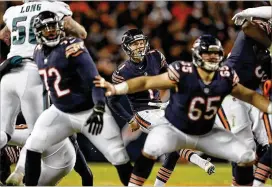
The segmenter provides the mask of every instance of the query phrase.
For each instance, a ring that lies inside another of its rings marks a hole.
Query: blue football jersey
[[[165,58],[163,54],[157,50],[152,50],[147,53],[142,63],[134,63],[133,61],[129,60],[126,61],[119,66],[115,71],[112,76],[112,82],[116,84],[136,77],[143,76],[152,76],[157,75],[167,70],[167,64]],[[154,106],[149,106],[148,103],[151,102],[161,102],[160,97],[159,90],[153,90],[149,89],[148,91],[144,91],[132,94],[128,94],[127,96],[131,104],[133,111],[135,112],[153,108],[154,110]]]
[[[87,110],[92,108],[94,104],[92,97],[92,91],[96,89],[92,82],[94,78],[98,73],[96,68],[82,40],[76,38],[70,37],[62,40],[59,45],[54,48],[49,49],[40,45],[37,46],[34,53],[34,59],[37,64],[41,77],[44,81],[45,87],[49,92],[52,103],[59,109],[64,112],[70,112],[72,113]]]
[[[259,44],[251,38],[246,36],[243,31],[240,31],[235,42],[231,52],[228,59],[223,63],[234,68],[240,79],[240,83],[246,87],[254,90],[258,88],[260,84],[266,80],[271,77],[271,64],[269,59],[261,59],[264,58],[270,58],[269,54],[265,54],[265,49]]]
[[[238,83],[239,79],[237,75],[233,69],[227,66],[223,66],[216,71],[212,81],[210,84],[205,84],[200,77],[195,66],[190,62],[176,61],[169,65],[168,72],[169,78],[177,83],[177,88],[171,90],[170,103],[166,109],[165,116],[172,124],[180,130],[186,133],[196,135],[201,135],[209,132],[213,127],[218,108],[220,107],[223,100],[226,95],[230,94],[234,86]]]

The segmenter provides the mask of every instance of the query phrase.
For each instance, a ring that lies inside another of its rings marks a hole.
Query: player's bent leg
[[[127,185],[129,180],[132,169],[132,166],[129,160],[129,157],[127,153],[123,142],[121,137],[120,130],[120,129],[116,123],[109,110],[106,106],[106,111],[103,116],[104,125],[101,134],[94,136],[92,134],[88,133],[88,127],[84,127],[82,128],[82,132],[96,147],[106,158],[107,160],[113,164],[116,168],[118,172],[121,182],[125,185]]]
[[[233,162],[232,164],[233,170],[234,183],[235,185],[250,186],[252,185],[254,179],[253,172],[253,165],[247,166],[240,166],[237,164]],[[244,141],[242,142],[245,143],[246,146],[254,151],[256,150],[256,143],[255,143],[253,135],[250,124],[242,129],[239,129],[239,131],[233,132],[240,141]]]
[[[54,168],[50,168],[52,167],[45,165],[43,162],[42,164],[42,170],[41,175],[39,179],[38,186],[56,186],[65,176],[71,172],[74,166],[72,163],[71,165],[64,167],[66,168],[58,168],[60,169]]]
[[[211,163],[209,158],[206,160],[197,155],[195,152],[189,149],[184,149],[180,150],[180,156],[186,160],[198,166],[203,169],[210,175],[214,173],[215,173],[215,166]]]
[[[9,145],[13,145],[23,147],[25,145],[26,141],[30,134],[29,135],[29,131],[26,127],[26,129],[15,129],[15,130],[12,136],[10,141],[8,143]]]
[[[159,170],[157,174],[154,186],[164,186],[167,182],[171,175],[175,167],[177,162],[180,157],[179,152],[175,151],[174,152],[166,154],[165,159],[162,166]]]
[[[26,143],[27,153],[26,153],[25,176],[25,184],[27,185],[34,186],[38,184],[38,180],[40,176],[41,168],[41,153],[42,153],[51,146],[56,144],[74,133],[74,130],[71,123],[68,115],[60,111],[53,105],[50,108],[43,112],[36,122],[33,130],[31,134]]]
[[[255,152],[249,148],[234,135],[230,132],[220,128],[213,128],[210,132],[204,135],[200,136],[196,146],[196,149],[204,152],[210,155],[238,163],[241,166],[250,166],[254,164],[256,156],[255,157]]]
[[[25,166],[26,154],[26,150],[27,152],[25,145],[21,150],[19,158],[14,171],[9,176],[6,181],[6,184],[10,186],[20,186],[22,182],[23,178],[25,174]]]
[[[0,144],[0,148],[2,147],[3,143],[3,142],[7,140],[5,138],[4,141],[2,136],[4,131],[8,136],[10,136],[11,137],[15,128],[15,124],[18,113],[19,115],[20,107],[20,101],[16,92],[16,88],[14,85],[18,84],[18,79],[20,79],[19,73],[13,72],[15,73],[10,73],[3,76],[1,80],[1,115],[1,125],[0,127],[2,132],[1,133],[0,140],[1,140]]]
[[[175,130],[170,124],[166,125],[167,124],[163,125],[159,125],[154,127],[150,132],[147,137],[142,154],[137,160],[135,163],[132,174],[131,176],[129,185],[131,186],[135,185],[142,186],[147,178],[148,178],[152,170],[155,160],[160,156],[166,153],[173,152],[180,149],[181,147],[185,147],[186,145],[186,137],[179,133],[177,129]],[[160,119],[163,123],[164,118]],[[165,122],[169,123],[165,118]]]
[[[10,135],[9,137],[8,134],[3,131],[0,131],[0,151],[4,146],[5,148],[5,146],[9,140]]]
[[[21,73],[25,73],[26,81],[24,88],[24,89],[19,90],[18,92],[20,95],[21,106],[21,110],[22,112],[29,130],[31,132],[36,121],[43,111],[44,109],[42,96],[43,92],[43,85],[38,72],[37,67],[33,66],[30,63],[26,65],[25,69],[26,71]]]
[[[41,186],[53,186],[57,185],[60,180],[64,177],[74,168],[76,160],[76,154],[75,149],[74,149],[72,144],[68,138],[65,139],[65,140],[55,145],[47,150],[43,153],[42,166],[41,175],[39,179],[38,185]]]
[[[9,158],[5,149],[1,149],[3,150],[0,150],[0,164],[1,162],[0,171],[0,182],[2,182],[2,184],[6,184],[5,182],[8,177],[9,176],[11,171],[10,170],[11,163]]]

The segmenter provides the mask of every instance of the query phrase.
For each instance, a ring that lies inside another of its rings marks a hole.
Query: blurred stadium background
[[[103,76],[110,80],[113,71],[126,57],[120,46],[121,38],[122,34],[128,29],[137,27],[143,30],[149,36],[151,47],[158,49],[165,54],[168,63],[178,60],[191,61],[191,53],[190,51],[192,43],[198,36],[204,33],[209,33],[214,35],[221,40],[225,50],[226,56],[230,51],[240,28],[234,25],[231,19],[234,14],[244,9],[251,7],[258,6],[265,3],[264,1],[187,1],[184,2],[178,1],[164,2],[166,1],[141,1],[133,2],[128,1],[124,2],[106,1],[67,1],[73,13],[74,19],[83,25],[88,33],[85,43],[88,49],[95,61],[98,69]],[[209,176],[201,169],[185,162],[181,160],[168,184],[169,186],[180,185],[204,185],[208,186],[213,185],[230,185],[232,179],[230,166],[226,161],[212,158],[212,162],[216,164],[216,174]],[[78,138],[80,145],[88,160],[95,177],[94,185],[121,185],[114,167],[106,163],[103,155],[87,142],[83,136],[79,134]],[[127,147],[128,153],[133,161],[137,158],[143,145],[146,135],[142,134],[138,139],[130,143]],[[11,6],[21,4],[21,1],[0,1],[0,27],[3,28],[4,24],[2,18],[6,9]],[[79,177],[74,171],[59,184],[61,185],[81,185]],[[0,57],[0,62],[6,59],[7,54],[9,50],[5,43],[0,41],[1,52]],[[153,185],[154,179],[160,165],[159,162],[154,169],[151,176],[146,185]],[[121,129],[126,124],[121,119],[115,116]],[[133,135],[130,131],[124,130],[124,136],[129,137]],[[204,159],[210,156],[203,155]]]

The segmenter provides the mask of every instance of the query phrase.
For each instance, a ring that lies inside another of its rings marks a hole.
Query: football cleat
[[[209,161],[212,159],[208,158],[206,163],[205,166],[205,171],[210,175],[214,173],[215,173],[215,166]]]
[[[20,186],[22,183],[24,175],[20,172],[15,172],[15,171],[11,173],[11,174],[6,181],[7,186]]]

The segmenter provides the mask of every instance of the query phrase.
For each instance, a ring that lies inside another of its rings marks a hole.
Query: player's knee
[[[113,165],[121,165],[126,163],[130,160],[125,148],[123,145],[119,145],[119,146],[111,150],[107,153],[106,152],[105,156]]]
[[[155,145],[145,144],[143,151],[144,156],[146,156],[148,158],[156,159],[163,154],[164,154],[161,150],[160,146],[157,144]]]
[[[157,126],[159,127],[153,129],[149,134],[146,140],[143,151],[146,154],[154,158],[157,158],[162,155],[166,153],[175,151],[176,146],[177,142],[177,140],[175,137],[175,133],[174,135],[170,128],[161,127]],[[171,142],[173,144],[170,144],[169,140],[170,139],[166,138],[171,136]]]
[[[25,145],[27,150],[34,151],[34,152],[43,153],[44,150],[43,147],[44,142],[42,142],[35,138],[33,138],[30,136],[27,140]]]
[[[241,155],[240,160],[238,163],[238,166],[252,166],[255,162],[256,156],[254,151],[252,150],[248,150],[246,151]]]
[[[1,131],[0,134],[0,149],[1,149],[7,144],[8,140],[8,135],[3,131]]]

